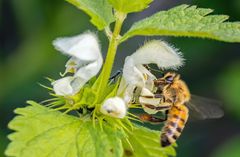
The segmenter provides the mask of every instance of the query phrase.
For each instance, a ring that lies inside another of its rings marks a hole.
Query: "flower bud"
[[[100,111],[104,114],[115,118],[124,118],[126,116],[127,112],[127,107],[123,99],[119,97],[114,97],[106,99],[101,107]]]

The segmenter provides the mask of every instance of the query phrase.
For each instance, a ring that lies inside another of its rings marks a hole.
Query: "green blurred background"
[[[102,46],[102,50],[104,55],[107,47],[106,39],[102,32],[98,32],[89,22],[89,17],[82,12],[66,2],[57,0],[0,0],[0,7],[1,14],[0,19],[0,106],[0,157],[3,156],[4,150],[9,142],[6,137],[11,131],[7,128],[7,124],[14,116],[13,111],[15,108],[25,106],[25,101],[31,99],[39,101],[49,98],[47,91],[39,86],[38,82],[45,84],[48,82],[43,77],[59,78],[59,72],[64,72],[64,65],[67,58],[54,50],[51,44],[52,40],[60,36],[68,36],[80,33],[86,30],[94,30],[100,37]],[[188,123],[186,129],[178,142],[178,157],[240,157],[240,151],[240,109],[240,44],[226,43],[203,39],[181,38],[163,38],[159,37],[157,38],[167,40],[182,51],[186,59],[186,65],[179,70],[193,93],[204,96],[218,99],[224,102],[225,115],[223,119],[216,120],[200,121]],[[156,0],[148,9],[141,13],[129,15],[123,29],[124,32],[130,27],[132,23],[163,9],[168,9],[181,3],[193,4],[203,7],[213,8],[216,14],[226,14],[231,16],[230,20],[240,20],[240,0],[169,0]],[[125,56],[130,54],[145,41],[152,38],[140,37],[136,37],[121,45],[117,56],[114,71],[122,67]]]

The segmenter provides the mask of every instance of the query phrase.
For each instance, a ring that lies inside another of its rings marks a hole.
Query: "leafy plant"
[[[148,7],[153,0],[141,0],[137,1],[133,0],[66,0],[85,12],[90,16],[92,23],[100,30],[104,29],[109,40],[109,45],[105,62],[103,62],[100,48],[97,37],[94,33],[88,32],[73,37],[61,38],[56,39],[53,43],[56,49],[72,57],[66,64],[66,70],[63,75],[59,80],[55,80],[49,79],[53,87],[42,86],[50,90],[50,93],[53,98],[40,103],[29,101],[27,107],[16,109],[14,113],[18,114],[9,124],[9,128],[16,131],[8,136],[11,141],[5,153],[7,156],[24,157],[43,157],[47,156],[51,157],[62,156],[74,157],[75,156],[88,156],[92,157],[97,156],[129,157],[134,156],[138,157],[145,156],[160,156],[164,157],[177,155],[174,148],[175,145],[167,147],[161,147],[159,140],[160,138],[160,132],[151,130],[133,123],[139,120],[135,114],[128,112],[128,108],[136,108],[140,107],[130,103],[129,98],[132,98],[133,89],[138,86],[143,87],[147,86],[147,82],[155,78],[143,65],[153,63],[157,64],[159,68],[175,68],[181,66],[183,59],[175,49],[171,47],[166,43],[161,41],[150,41],[132,55],[127,57],[123,69],[123,76],[116,79],[117,76],[110,79],[111,72],[118,46],[128,39],[137,35],[143,35],[182,36],[208,38],[230,42],[240,42],[240,23],[236,22],[224,22],[229,17],[222,15],[208,15],[213,10],[198,8],[194,6],[182,5],[166,11],[160,11],[152,16],[135,23],[122,37],[120,33],[123,23],[126,18],[128,13],[138,12]],[[109,25],[114,22],[116,23],[112,32]],[[100,75],[95,77],[103,65]],[[145,74],[149,79],[145,80]],[[67,73],[72,75],[65,76]],[[45,107],[41,104],[47,104]]]

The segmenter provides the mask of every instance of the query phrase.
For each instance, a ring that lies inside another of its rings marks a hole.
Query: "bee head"
[[[164,76],[156,80],[155,80],[154,84],[155,82],[155,86],[159,86],[163,85],[163,86],[168,84],[172,84],[173,82],[178,80],[180,79],[180,75],[174,72],[166,72],[168,73],[164,74]]]
[[[170,72],[166,73],[163,77],[163,78],[167,84],[170,84],[174,82],[175,81],[179,80],[180,79],[180,75],[174,72]]]

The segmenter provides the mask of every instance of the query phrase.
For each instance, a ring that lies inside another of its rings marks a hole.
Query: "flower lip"
[[[101,58],[97,58],[99,59],[95,61],[85,65],[85,66],[82,67],[77,70],[74,76],[77,76],[82,78],[88,80],[94,76],[97,75],[97,74],[101,68],[103,61],[104,60],[100,57]]]

